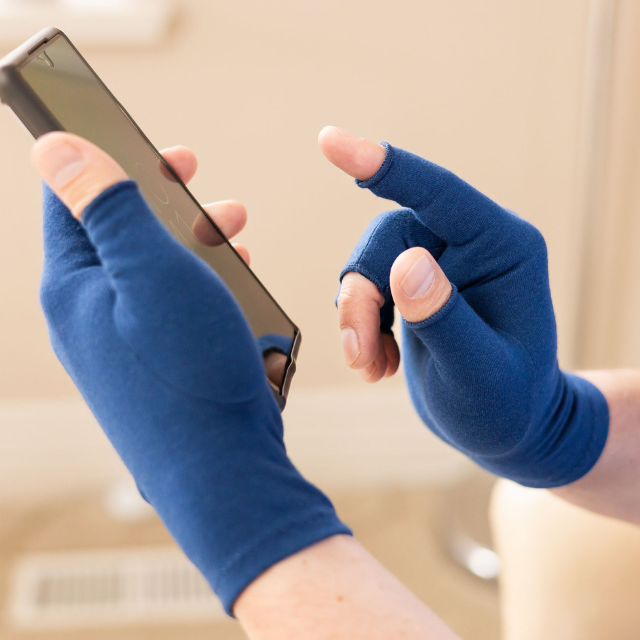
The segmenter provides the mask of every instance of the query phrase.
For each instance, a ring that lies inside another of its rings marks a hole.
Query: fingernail
[[[86,161],[82,153],[73,146],[65,142],[61,142],[47,148],[39,157],[38,166],[45,180],[53,188],[63,188],[79,175],[86,168]]]
[[[433,266],[427,256],[423,255],[411,268],[400,283],[400,287],[406,296],[411,299],[417,298],[425,294],[431,285],[435,274]]]
[[[340,127],[333,126],[333,130],[334,129],[339,133],[344,136],[352,137],[356,137],[351,132],[347,130]]]
[[[344,355],[348,366],[352,366],[360,354],[360,348],[358,338],[356,333],[352,328],[348,327],[342,330],[342,342]]]

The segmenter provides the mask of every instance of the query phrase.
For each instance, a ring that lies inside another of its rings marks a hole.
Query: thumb
[[[318,143],[322,152],[329,161],[349,175],[360,181],[365,181],[372,177],[383,164],[386,156],[386,150],[384,146],[369,140],[357,137],[344,129],[332,126],[322,128],[318,138]]]
[[[393,300],[404,319],[412,323],[420,322],[432,316],[440,310],[450,298],[452,291],[451,284],[437,262],[425,248],[415,247],[405,251],[398,256],[392,266],[390,274],[390,284]]]
[[[128,179],[127,175],[117,162],[95,145],[76,135],[64,132],[53,132],[40,137],[35,144],[32,153],[32,163],[43,179],[60,199],[70,210],[75,218],[79,219],[86,207],[104,191],[117,183]]]
[[[151,300],[155,295],[158,303],[167,293],[167,282],[175,283],[176,259],[182,261],[185,253],[172,251],[168,246],[179,246],[150,208],[133,183],[116,161],[95,145],[80,137],[68,133],[56,132],[41,137],[36,143],[32,155],[33,163],[45,181],[76,218],[83,218],[83,228],[112,284],[127,308],[134,309],[139,317],[145,310],[144,305],[140,306],[139,300]],[[107,200],[100,198],[104,194],[108,196]],[[158,307],[151,305],[153,312]]]

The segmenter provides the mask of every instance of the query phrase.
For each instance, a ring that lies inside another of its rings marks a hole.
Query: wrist
[[[189,426],[190,434],[164,434],[162,447],[151,454],[149,445],[138,457],[144,465],[134,473],[140,487],[182,549],[203,574],[221,600],[226,611],[231,614],[235,600],[249,584],[272,565],[314,543],[336,534],[350,534],[350,530],[340,521],[330,500],[299,473],[288,458],[282,440],[282,422],[274,402],[268,393],[250,404],[244,403],[218,414],[214,405],[196,414],[208,417],[199,425],[194,415],[182,421]]]

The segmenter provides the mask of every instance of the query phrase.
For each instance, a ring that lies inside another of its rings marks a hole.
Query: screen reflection
[[[212,223],[150,143],[64,36],[57,36],[46,47],[45,53],[34,58],[20,69],[22,76],[65,130],[86,138],[110,154],[137,183],[150,206],[174,236],[211,266],[225,282],[242,308],[263,353],[268,377],[276,390],[281,389],[286,366],[297,332],[295,327]]]

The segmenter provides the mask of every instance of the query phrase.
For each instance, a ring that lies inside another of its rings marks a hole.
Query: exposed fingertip
[[[250,254],[248,250],[245,246],[238,243],[233,243],[233,247],[247,265],[250,265],[251,261]]]
[[[380,334],[377,345],[378,347],[373,361],[368,365],[359,371],[363,380],[368,383],[373,383],[382,379],[385,375],[388,364],[387,354],[384,342],[384,336]]]
[[[403,318],[411,323],[419,322],[430,317],[445,305],[451,294],[452,288],[449,281],[438,264],[428,251],[420,247],[413,247],[400,254],[392,266],[390,274],[390,284],[394,301]]]
[[[375,383],[381,380],[384,376],[384,370],[379,362],[375,361],[371,365],[359,371],[361,377],[363,381],[369,384]]]
[[[196,154],[190,149],[182,145],[178,145],[162,150],[161,154],[179,176],[182,181],[186,184],[194,177],[197,172],[198,166],[198,160]]]
[[[413,300],[426,294],[433,283],[435,275],[434,263],[426,253],[416,259],[399,282],[399,286],[406,297]]]
[[[345,129],[331,125],[329,125],[322,128],[318,136],[318,141],[321,146],[330,139],[335,138],[355,138],[356,136],[350,132]]]
[[[342,330],[349,329],[352,333],[345,331],[342,337],[343,349],[348,366],[354,369],[363,369],[372,363],[378,353],[380,322],[380,308],[385,300],[375,285],[360,274],[351,271],[343,277],[337,302],[339,318],[339,325]]]
[[[42,136],[35,144],[32,153],[33,164],[43,179],[70,210],[74,217],[80,218],[86,206],[110,186],[127,179],[127,175],[117,162],[101,149],[92,143],[76,135],[65,132],[54,132]]]
[[[234,200],[227,200],[220,202],[220,205],[226,208],[226,215],[232,218],[237,229],[236,233],[238,233],[246,226],[248,215],[245,205],[238,201]]]
[[[234,237],[245,227],[247,220],[247,210],[240,202],[229,200],[209,204],[202,207],[225,237],[229,239]],[[200,213],[194,222],[192,230],[197,239],[206,246],[219,246],[224,243],[224,239],[204,214]]]
[[[343,352],[347,366],[352,367],[358,359],[361,353],[360,343],[357,334],[353,328],[349,327],[345,327],[341,331]]]
[[[54,190],[64,188],[85,169],[87,163],[86,158],[80,147],[72,137],[62,132],[53,132],[39,137],[32,149],[31,159],[34,166],[41,176]]]
[[[333,126],[327,126],[321,130],[318,140],[322,152],[329,161],[352,177],[362,181],[369,179],[375,174],[383,163],[386,156],[386,149],[381,145],[364,138],[359,138],[346,130]]]

